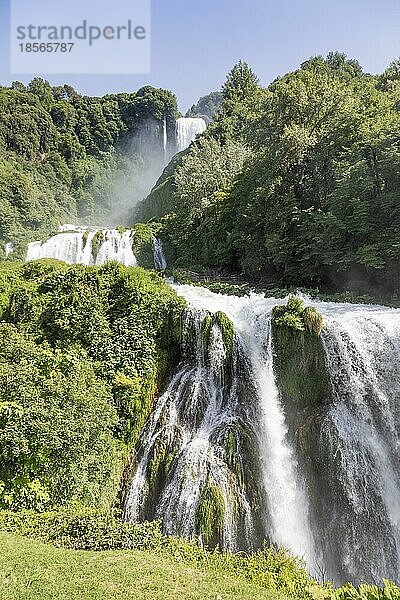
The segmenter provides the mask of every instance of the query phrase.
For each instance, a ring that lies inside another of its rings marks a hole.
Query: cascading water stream
[[[312,573],[326,576],[339,584],[347,580],[380,582],[383,576],[399,582],[400,534],[400,403],[400,311],[383,307],[311,302],[324,317],[325,327],[321,340],[326,355],[325,366],[332,391],[317,405],[300,409],[277,388],[274,372],[274,344],[271,332],[272,307],[285,301],[254,294],[248,297],[223,296],[198,287],[175,286],[176,291],[185,297],[190,307],[184,328],[184,338],[196,339],[196,353],[185,352],[181,365],[166,392],[159,400],[141,439],[136,465],[125,503],[125,519],[162,518],[165,532],[202,537],[199,516],[204,496],[213,505],[207,490],[210,486],[220,489],[223,519],[211,541],[230,549],[251,549],[259,546],[264,538],[303,557]],[[222,331],[215,317],[222,310],[232,321],[236,331],[230,371]],[[236,464],[230,462],[226,442],[234,432]],[[162,461],[169,455],[161,480],[152,471],[160,456]],[[213,321],[208,343],[204,334],[207,318]],[[241,507],[239,511],[228,510],[233,503]]]
[[[153,241],[153,251],[155,270],[165,270],[167,267],[167,263],[163,249],[162,243],[160,239],[154,236]]]
[[[163,124],[163,145],[164,161],[164,165],[166,165],[168,161],[168,156],[167,152],[168,144],[167,123],[166,115],[164,113]]]
[[[29,244],[26,260],[35,260],[41,258],[54,258],[70,264],[101,265],[108,261],[114,260],[128,266],[136,266],[137,262],[133,251],[133,233],[130,229],[122,232],[115,229],[92,229],[70,225],[64,225],[60,227],[60,232],[44,242],[37,241]]]
[[[329,468],[329,475],[320,479],[320,484],[331,490],[331,505],[328,515],[315,524],[316,531],[324,532],[325,538],[321,541],[325,562],[332,577],[339,580],[350,579],[355,582],[367,579],[379,582],[383,576],[400,581],[400,336],[400,311],[377,306],[368,306],[318,303],[317,308],[324,314],[326,325],[323,340],[326,356],[326,363],[332,386],[332,400],[324,415],[320,430],[320,447],[328,449],[324,467]],[[329,498],[322,498],[321,489],[314,503],[329,502]]]
[[[115,261],[127,266],[137,266],[138,262],[135,255],[135,238],[133,230],[103,229],[66,224],[59,227],[60,232],[44,242],[36,241],[29,244],[26,259],[27,261],[45,258],[54,258],[70,264],[101,265],[110,261]],[[153,247],[154,263],[156,269],[165,269],[167,265],[161,241],[154,236],[152,243]]]
[[[266,537],[272,542],[287,547],[313,564],[314,558],[313,538],[308,521],[307,498],[298,472],[294,455],[286,439],[286,427],[273,372],[271,336],[271,311],[276,301],[257,296],[239,298],[214,294],[203,288],[180,286],[176,290],[186,298],[198,316],[197,340],[201,339],[204,320],[206,316],[222,310],[234,323],[237,336],[235,340],[231,383],[230,388],[219,374],[224,371],[220,334],[214,322],[209,348],[203,347],[198,342],[197,367],[190,367],[184,362],[182,370],[159,401],[142,442],[141,456],[126,501],[125,515],[129,521],[153,515],[141,512],[149,496],[149,466],[155,451],[155,442],[160,434],[157,422],[165,423],[163,411],[167,411],[175,426],[175,433],[170,425],[167,437],[170,443],[178,438],[178,454],[171,466],[171,472],[161,496],[153,499],[156,503],[154,516],[163,516],[164,528],[168,533],[179,533],[191,537],[196,534],[196,516],[209,476],[221,490],[226,509],[239,492],[230,481],[235,482],[234,472],[230,475],[222,443],[234,424],[238,449],[246,438],[250,446],[245,450],[251,461],[242,456],[246,469],[253,470],[248,482],[244,484],[240,503],[244,517],[240,525],[230,512],[224,526],[221,543],[229,549],[250,549],[257,546]],[[183,415],[192,425],[188,428],[182,424]],[[185,337],[191,329],[186,321]],[[200,421],[195,417],[200,411],[203,415]],[[186,409],[182,412],[179,408],[183,404]],[[208,355],[208,361],[203,359],[204,354]],[[215,435],[221,429],[220,437]],[[254,497],[250,498],[253,487]]]
[[[287,433],[284,416],[279,400],[279,395],[274,378],[271,330],[272,307],[283,302],[275,299],[266,299],[262,296],[253,294],[249,297],[240,298],[212,294],[207,290],[198,291],[191,286],[180,286],[178,290],[194,306],[212,311],[221,310],[231,319],[242,342],[244,351],[250,363],[261,421],[255,428],[261,463],[261,476],[266,494],[267,512],[264,518],[268,523],[266,532],[271,541],[281,546],[288,548],[299,556],[303,556],[310,565],[314,563],[313,537],[308,522],[307,499],[298,473],[295,458],[286,438]]]

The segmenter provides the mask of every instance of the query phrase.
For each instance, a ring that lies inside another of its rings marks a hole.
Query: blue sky
[[[79,75],[44,76],[53,84],[70,83],[82,94],[101,95],[108,92],[133,91],[146,84],[170,89],[177,95],[180,108],[183,112],[202,95],[220,88],[228,71],[240,59],[247,60],[265,86],[277,76],[295,68],[309,56],[339,50],[357,59],[368,72],[381,72],[393,59],[400,56],[400,0],[152,0],[152,71],[150,75]],[[14,78],[28,82],[32,76],[11,76],[9,66],[9,0],[0,0],[0,83],[7,86]]]

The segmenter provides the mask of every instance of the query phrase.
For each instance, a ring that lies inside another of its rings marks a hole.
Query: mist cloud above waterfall
[[[82,215],[84,219],[94,225],[101,225],[106,227],[121,226],[128,226],[132,224],[133,212],[137,203],[147,196],[164,168],[166,159],[162,140],[157,134],[158,124],[155,122],[146,123],[130,138],[124,140],[123,144],[109,161],[104,169],[96,173],[86,192],[91,199],[90,204],[90,214]]]
[[[137,204],[149,194],[165,167],[176,151],[181,151],[187,148],[194,139],[206,129],[206,122],[200,118],[178,118],[173,139],[168,139],[166,122],[161,122],[151,119],[143,122],[137,131],[124,141],[104,171],[95,176],[87,191],[92,200],[90,204],[92,211],[90,216],[91,224],[109,227],[132,225],[134,210]],[[82,215],[84,218],[90,215]]]

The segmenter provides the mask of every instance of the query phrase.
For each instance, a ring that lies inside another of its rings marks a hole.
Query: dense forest
[[[198,102],[189,109],[186,114],[186,117],[192,117],[194,118],[199,117],[204,119],[208,123],[212,122],[214,118],[219,112],[222,108],[223,96],[222,92],[218,91],[219,92],[212,92],[209,94],[200,98]]]
[[[398,287],[399,269],[400,206],[398,199],[400,179],[400,68],[398,60],[391,64],[382,75],[374,76],[364,73],[358,62],[338,53],[331,53],[325,58],[318,56],[305,61],[298,70],[277,79],[267,88],[261,87],[256,76],[244,62],[233,67],[222,90],[222,108],[203,136],[183,155],[175,158],[140,209],[140,217],[164,217],[166,232],[176,247],[178,258],[177,266],[200,270],[206,268],[239,273],[251,280],[333,289],[350,288],[364,292],[373,288],[393,292]]]
[[[71,86],[53,87],[43,79],[35,78],[27,87],[15,81],[11,88],[0,87],[0,230],[1,252],[3,256],[6,242],[14,245],[13,257],[24,257],[26,241],[47,236],[62,223],[76,222],[103,225],[123,225],[129,222],[134,204],[148,192],[164,160],[158,142],[161,137],[164,118],[172,140],[177,110],[175,97],[172,93],[147,86],[134,93],[124,93],[97,98],[81,96]]]
[[[179,357],[179,318],[185,303],[158,276],[142,269],[128,269],[112,263],[99,269],[68,265],[50,260],[18,266],[4,264],[0,272],[0,508],[45,510],[74,501],[94,507],[110,507],[115,503],[128,450],[134,445],[151,409],[154,397]]]
[[[298,70],[279,78],[263,89],[248,64],[241,62],[232,69],[222,89],[201,98],[186,115],[204,118],[209,124],[206,132],[187,150],[173,158],[147,198],[141,202],[163,168],[162,129],[165,119],[170,156],[173,152],[177,108],[174,94],[148,86],[135,93],[108,95],[100,99],[81,96],[69,86],[53,87],[37,77],[26,87],[18,82],[0,90],[0,234],[3,256],[7,242],[15,245],[14,258],[23,258],[27,241],[47,236],[62,222],[79,222],[106,226],[129,225],[135,221],[162,220],[164,239],[173,244],[178,268],[238,274],[252,282],[334,290],[352,289],[360,293],[371,291],[394,294],[399,278],[399,208],[397,197],[400,176],[399,123],[400,67],[396,60],[380,76],[366,74],[357,62],[338,52],[305,61]]]

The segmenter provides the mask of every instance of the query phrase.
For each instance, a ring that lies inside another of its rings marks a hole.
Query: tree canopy
[[[163,201],[164,207],[174,207],[166,224],[177,250],[179,264],[189,264],[195,255],[197,267],[238,271],[248,278],[282,284],[334,287],[353,287],[363,291],[376,287],[382,291],[398,289],[399,280],[400,186],[400,74],[398,61],[394,61],[382,75],[373,76],[364,73],[358,62],[339,52],[332,52],[325,58],[317,56],[305,61],[298,70],[277,79],[267,88],[261,88],[255,75],[245,63],[239,62],[230,72],[222,89],[223,102],[220,112],[203,137],[208,139],[208,152],[203,138],[194,144],[168,175],[168,193],[173,196],[173,201]],[[196,192],[206,188],[220,168],[217,158],[210,159],[210,151],[215,143],[221,144],[221,157],[232,147],[243,159],[224,166],[226,174],[209,194]],[[182,179],[189,181],[193,194],[182,190]]]

